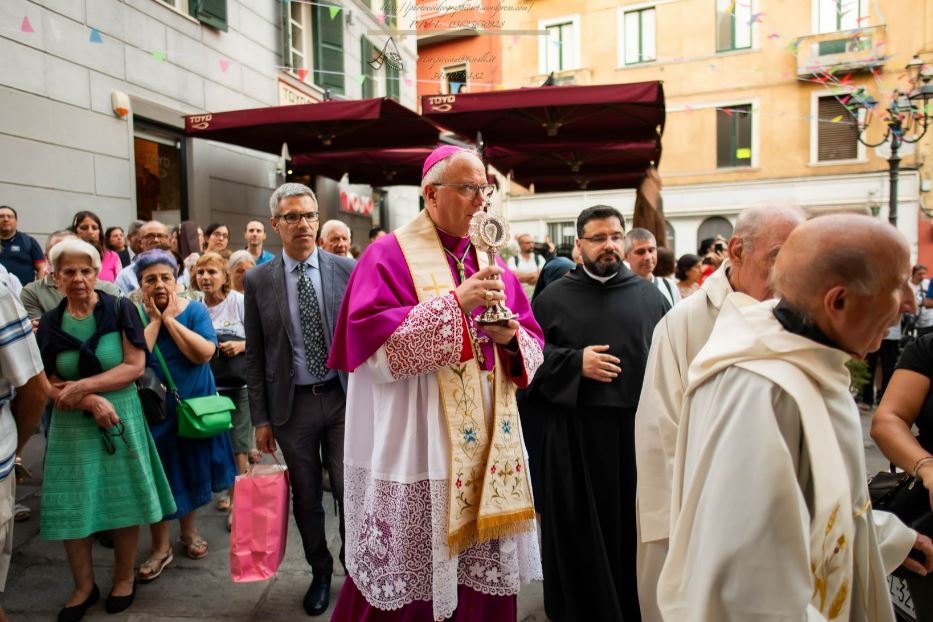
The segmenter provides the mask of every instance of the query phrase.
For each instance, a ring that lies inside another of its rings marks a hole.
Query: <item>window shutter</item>
[[[400,101],[400,79],[399,72],[395,67],[388,63],[386,63],[386,95],[391,98],[393,98],[397,101]]]
[[[225,32],[228,30],[227,17],[227,5],[226,0],[189,0],[189,12],[194,18],[207,25]]]
[[[282,0],[282,65],[289,68],[294,69],[291,54],[291,28],[290,19],[291,11],[290,0]]]
[[[365,77],[362,83],[362,92],[361,97],[365,99],[374,97],[375,93],[374,74],[374,70],[370,62],[373,58],[373,45],[365,36],[361,38],[361,74]]]
[[[853,116],[837,98],[832,96],[819,98],[817,121],[818,125],[817,156],[817,161],[826,161],[856,159],[858,155],[857,131],[854,124],[855,120]],[[842,116],[838,122],[833,123],[832,119]]]
[[[343,28],[343,8],[332,20],[329,6],[323,6],[319,4],[312,4],[313,9],[314,61],[314,81],[318,86],[329,88],[339,94],[345,94],[344,59]]]

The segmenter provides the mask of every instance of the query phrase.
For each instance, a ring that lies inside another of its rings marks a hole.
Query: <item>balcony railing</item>
[[[852,30],[820,34],[802,37],[797,40],[797,76],[818,75],[833,69],[838,72],[847,72],[868,71],[874,68],[883,66],[886,56],[884,45],[887,41],[885,25]]]

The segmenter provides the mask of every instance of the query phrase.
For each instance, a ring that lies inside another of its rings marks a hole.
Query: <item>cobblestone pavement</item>
[[[229,536],[225,529],[225,516],[210,504],[199,511],[199,526],[210,547],[209,555],[201,560],[188,560],[178,539],[177,523],[172,527],[176,559],[156,582],[139,586],[136,601],[132,608],[118,618],[105,613],[102,604],[95,606],[85,618],[90,621],[122,619],[134,622],[235,621],[268,621],[309,620],[301,606],[301,599],[310,581],[309,570],[301,552],[299,536],[294,521],[290,521],[287,553],[277,576],[266,582],[234,584],[229,577]],[[16,524],[14,534],[14,554],[5,593],[0,598],[0,602],[14,622],[51,621],[69,595],[72,583],[62,543],[42,541],[39,537],[39,497],[42,478],[41,459],[44,449],[43,439],[37,436],[27,447],[24,459],[34,473],[33,480],[17,489],[17,499],[34,510],[30,520]],[[545,622],[542,585],[535,582],[525,587],[519,596],[519,621],[524,622]],[[103,593],[109,592],[112,552],[95,543],[93,553],[98,585]],[[867,469],[870,474],[886,467],[887,463],[868,436],[870,414],[863,414]],[[332,552],[340,550],[332,497],[325,497],[328,538]],[[341,566],[337,561],[332,589],[331,610],[344,580]],[[145,560],[149,540],[146,530],[141,530],[138,561]],[[316,619],[330,620],[330,611]]]

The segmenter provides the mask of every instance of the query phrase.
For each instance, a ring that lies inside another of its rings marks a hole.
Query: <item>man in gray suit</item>
[[[328,608],[333,561],[325,540],[322,498],[322,466],[318,447],[324,445],[333,494],[338,503],[341,540],[344,534],[343,501],[344,420],[347,374],[325,367],[342,297],[356,261],[325,252],[315,246],[319,217],[317,201],[310,187],[288,182],[275,190],[270,200],[271,225],[281,239],[284,252],[245,274],[245,323],[247,343],[254,344],[247,349],[247,379],[251,414],[259,450],[271,454],[280,446],[290,473],[294,516],[300,532],[307,561],[312,567],[313,579],[302,603],[308,615],[319,615]]]

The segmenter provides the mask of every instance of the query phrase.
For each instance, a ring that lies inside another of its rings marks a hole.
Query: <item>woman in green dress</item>
[[[99,598],[92,562],[92,533],[114,529],[114,563],[111,592],[106,601],[106,610],[112,614],[130,607],[135,595],[134,566],[140,525],[157,522],[175,511],[175,503],[141,407],[134,381],[143,374],[147,352],[143,327],[137,311],[130,302],[94,289],[101,258],[93,246],[77,239],[60,242],[50,253],[56,284],[65,297],[59,306],[42,315],[37,336],[46,372],[52,384],[51,397],[55,402],[48,439],[42,499],[41,536],[49,540],[63,540],[75,587],[58,617],[59,622],[78,621]]]

